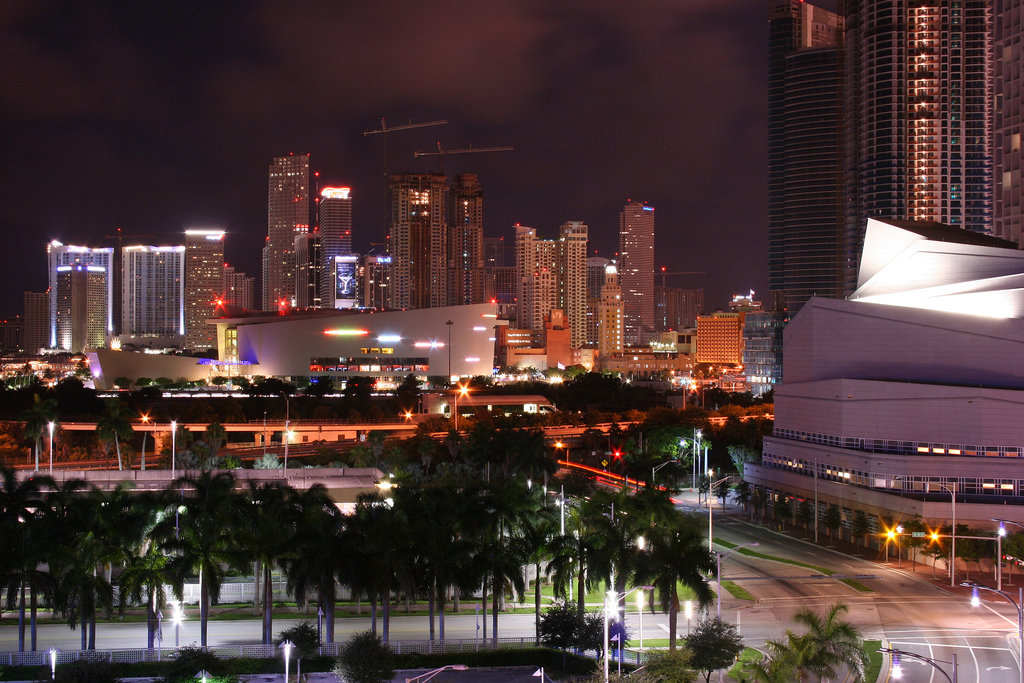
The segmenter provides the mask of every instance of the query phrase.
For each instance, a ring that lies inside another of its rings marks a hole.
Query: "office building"
[[[40,350],[49,346],[49,294],[45,292],[26,292],[24,293],[23,322],[23,348],[26,353],[32,355],[39,354]]]
[[[121,334],[127,337],[177,338],[179,345],[186,331],[185,310],[185,276],[186,246],[152,246],[134,245],[122,247],[122,261],[123,266],[122,287]]]
[[[447,304],[447,224],[445,177],[439,174],[396,174],[390,176],[389,189],[391,211],[389,249],[392,258],[391,289],[391,305],[402,309],[439,307]]]
[[[363,308],[384,310],[392,307],[391,299],[392,259],[390,255],[384,254],[376,255],[371,254],[361,256],[358,274],[359,284],[357,288],[360,300],[360,304]]]
[[[65,245],[55,239],[47,245],[49,296],[49,348],[68,348],[64,346],[58,346],[57,319],[57,286],[58,274],[65,271],[61,269],[67,266],[77,265],[90,266],[101,269],[105,274],[111,273],[114,266],[114,248],[94,248],[71,245]],[[103,309],[107,317],[107,334],[113,334],[112,308],[114,299],[112,278],[104,276],[107,289],[107,299]]]
[[[628,201],[620,212],[619,247],[620,255],[618,265],[619,282],[621,287],[625,314],[625,340],[627,344],[640,344],[648,333],[654,330],[654,245],[655,209],[642,202]]]
[[[206,349],[216,347],[216,328],[207,321],[216,315],[217,302],[221,300],[224,282],[224,247],[225,231],[216,229],[190,229],[185,231],[185,325],[186,347],[192,349]]]
[[[782,381],[783,331],[789,319],[787,311],[750,311],[744,317],[742,362],[749,390],[756,398],[765,395]]]
[[[684,289],[661,286],[656,286],[654,295],[655,305],[655,331],[660,332],[673,330],[677,331],[694,327],[696,323],[696,318],[704,312],[704,295],[702,289]]]
[[[601,288],[600,299],[596,315],[596,344],[600,358],[606,358],[614,354],[619,354],[623,352],[625,335],[624,324],[624,307],[622,299],[622,290],[619,284],[619,278],[616,265],[609,263],[605,268],[604,282]]]
[[[599,309],[602,302],[602,290],[606,280],[605,271],[611,263],[609,259],[597,256],[587,257],[587,291],[586,346],[592,348],[599,348],[599,320],[600,314]]]
[[[844,113],[845,117],[846,293],[855,288],[866,220],[870,218],[937,222],[983,233],[992,232],[993,195],[991,64],[991,3],[987,0],[846,0]]]
[[[247,275],[243,272],[236,271],[234,267],[224,264],[224,284],[222,288],[223,295],[222,300],[227,307],[245,310],[255,310],[255,278]]]
[[[572,348],[581,348],[586,342],[587,267],[586,262],[588,227],[580,221],[569,221],[560,227],[558,238],[553,240],[538,239],[535,228],[516,226],[517,315],[519,328],[539,331],[544,329],[544,318],[554,309],[563,310],[571,332]]]
[[[696,323],[696,355],[695,362],[713,365],[741,365],[743,361],[743,337],[744,313],[724,312],[719,311],[706,316],[698,316]]]
[[[322,300],[320,295],[322,282],[322,272],[327,266],[321,259],[320,252],[322,245],[319,234],[313,232],[296,234],[294,245],[295,261],[295,307],[300,309],[309,308],[321,308]]]
[[[321,190],[317,209],[318,213],[317,237],[319,244],[318,274],[319,278],[318,291],[319,306],[327,308],[340,308],[336,299],[334,273],[335,257],[352,255],[352,202],[351,189],[347,187],[326,187]]]
[[[769,6],[769,203],[768,230],[770,290],[784,296],[787,308],[796,312],[811,296],[842,297],[844,292],[843,214],[841,196],[841,111],[842,68],[840,58],[843,29],[843,17],[801,0],[771,0]]]
[[[483,192],[476,174],[456,174],[452,180],[448,205],[448,305],[465,305],[484,302],[486,298],[485,289],[485,259],[483,229]]]
[[[513,265],[514,257],[513,251],[514,245],[508,244],[503,236],[499,237],[483,237],[484,259],[485,267],[504,267]]]
[[[296,235],[309,231],[310,217],[310,156],[304,154],[275,157],[269,168],[268,197],[268,229],[263,255],[262,310],[276,311],[283,306],[291,306],[295,293],[295,262],[294,247]]]
[[[1022,182],[1022,163],[1021,138],[1024,131],[1024,44],[1024,4],[1017,0],[994,0],[994,164],[995,195],[994,200],[994,232],[996,236],[1021,244],[1024,230],[1024,186]]]
[[[930,529],[952,522],[951,492],[956,493],[956,523],[991,529],[1024,499],[1024,423],[1019,419],[1024,387],[1024,253],[1014,243],[940,224],[870,220],[867,227],[858,289],[849,300],[812,299],[785,329],[784,382],[776,388],[774,434],[765,437],[763,462],[745,466],[744,478],[772,495],[818,499],[819,516],[833,504],[840,510],[844,530],[859,515],[874,535],[919,516]]]
[[[105,267],[75,263],[71,265],[57,266],[55,289],[56,296],[55,311],[56,341],[55,348],[74,353],[83,353],[86,348],[97,348],[105,346],[111,327],[108,307],[111,301],[110,286],[110,274]]]
[[[0,351],[6,354],[12,354],[17,353],[23,350],[24,327],[22,316],[15,316],[11,318],[0,319]]]

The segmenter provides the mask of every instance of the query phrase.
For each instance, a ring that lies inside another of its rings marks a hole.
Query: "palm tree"
[[[154,536],[159,539],[163,549],[173,555],[169,564],[177,594],[181,599],[185,577],[198,575],[200,584],[201,647],[207,647],[207,628],[211,598],[218,596],[226,566],[241,567],[244,563],[235,539],[235,531],[239,526],[239,512],[238,497],[234,490],[234,477],[228,472],[214,473],[206,471],[195,477],[183,477],[171,483],[171,505],[178,505],[176,487],[188,488],[188,494],[180,501],[182,522],[179,529],[177,515],[167,515],[154,530]]]
[[[715,562],[707,547],[701,524],[696,519],[677,512],[673,519],[664,526],[652,531],[638,562],[637,581],[652,584],[657,592],[660,604],[669,614],[670,649],[676,649],[676,630],[679,605],[678,585],[682,584],[694,591],[699,603],[703,605],[711,601],[714,595],[707,583],[707,576],[715,572]]]
[[[805,651],[804,663],[808,670],[820,678],[837,678],[841,669],[845,667],[853,676],[854,680],[863,680],[867,659],[863,646],[863,641],[857,628],[840,617],[849,610],[845,604],[835,604],[829,609],[824,618],[820,617],[814,612],[808,609],[801,610],[793,616],[794,622],[805,627],[807,631],[801,638],[809,646]]]
[[[227,439],[227,433],[224,427],[218,422],[209,423],[203,433],[203,440],[208,444],[210,452],[209,453],[210,458],[216,458],[221,447]]]
[[[157,623],[157,613],[167,605],[167,596],[164,586],[172,578],[169,572],[169,559],[152,544],[143,553],[132,557],[120,576],[120,607],[122,614],[127,599],[137,603],[145,602],[147,618],[147,649],[153,650]]]
[[[525,520],[529,518],[532,509],[530,491],[519,480],[511,479],[500,486],[483,492],[482,501],[484,509],[479,521],[486,522],[476,528],[476,537],[479,543],[478,556],[484,580],[484,606],[486,618],[487,577],[490,577],[492,593],[492,637],[497,640],[498,613],[500,600],[508,589],[521,597],[526,589],[522,569],[528,560],[531,551],[523,535]]]
[[[48,585],[48,575],[37,570],[48,548],[44,540],[43,516],[45,507],[44,489],[52,487],[52,481],[45,477],[27,477],[19,481],[12,469],[0,466],[0,538],[6,539],[4,543],[4,552],[0,554],[0,586],[6,589],[8,605],[18,602],[19,653],[25,650],[25,633],[26,589],[32,588],[34,605],[35,591]],[[35,620],[33,611],[33,650],[35,642]]]
[[[50,422],[56,422],[58,404],[56,400],[52,398],[43,399],[37,392],[33,397],[33,404],[22,414],[22,418],[25,422],[24,430],[27,437],[33,440],[34,444],[35,464],[35,471],[39,470],[39,456],[43,434],[48,431]]]
[[[280,559],[288,580],[288,587],[297,600],[312,590],[316,591],[318,603],[324,611],[326,626],[324,640],[328,643],[334,643],[334,630],[336,591],[336,578],[342,560],[344,517],[328,495],[323,484],[315,484],[305,491],[297,493],[293,498],[296,525],[294,540],[295,552]]]
[[[118,399],[112,399],[106,403],[106,409],[104,415],[97,420],[96,432],[101,441],[107,444],[113,442],[116,450],[119,471],[124,469],[120,448],[120,440],[130,438],[133,433],[133,429],[125,411]]]
[[[272,572],[273,566],[294,551],[295,517],[292,501],[296,491],[288,485],[277,482],[253,483],[249,486],[249,495],[241,504],[240,526],[236,538],[239,547],[244,550],[249,560],[259,563],[263,568],[263,594],[262,642],[269,645],[273,639],[273,591]]]

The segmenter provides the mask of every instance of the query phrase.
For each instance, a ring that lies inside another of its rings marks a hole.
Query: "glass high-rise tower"
[[[843,296],[843,233],[841,191],[841,70],[840,60],[843,20],[838,14],[799,0],[771,0],[769,7],[769,202],[768,225],[769,289],[783,296],[786,308],[795,313],[812,296],[839,297]]]
[[[310,215],[310,156],[306,154],[275,157],[269,169],[268,194],[268,232],[263,254],[262,310],[276,310],[282,305],[290,306],[295,295],[295,260],[294,247],[296,235],[309,231]]]

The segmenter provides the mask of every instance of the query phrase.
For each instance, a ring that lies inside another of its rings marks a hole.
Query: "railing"
[[[488,650],[523,648],[535,646],[535,637],[502,637],[497,639],[463,639],[390,641],[389,645],[396,654],[411,654],[459,653]],[[57,664],[64,664],[79,660],[126,663],[151,662],[174,659],[178,650],[170,646],[156,649],[66,650],[57,652]],[[220,658],[273,658],[281,656],[280,649],[272,644],[253,643],[234,646],[207,647],[207,651]],[[0,665],[17,666],[47,666],[51,663],[48,649],[24,652],[0,652]],[[646,652],[624,649],[622,655],[624,664],[641,665],[646,659]],[[322,643],[320,650],[323,656],[337,656],[342,643]],[[589,652],[584,655],[596,658],[597,653]]]

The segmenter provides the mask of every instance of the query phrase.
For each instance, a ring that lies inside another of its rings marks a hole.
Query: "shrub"
[[[110,662],[98,661],[78,660],[61,666],[56,669],[55,683],[115,683],[116,679]]]
[[[394,655],[390,648],[377,634],[367,631],[354,635],[341,650],[335,670],[338,676],[349,683],[381,683],[391,680],[394,674],[393,661]]]
[[[224,661],[219,659],[213,654],[195,646],[186,646],[179,650],[175,659],[169,663],[163,676],[164,683],[195,683],[195,675],[199,672],[204,670],[216,677],[225,675],[228,671]]]
[[[286,640],[290,640],[295,646],[295,656],[298,658],[305,658],[316,654],[320,644],[317,628],[309,621],[304,621],[294,626],[284,630],[279,633],[275,642],[278,646]]]

